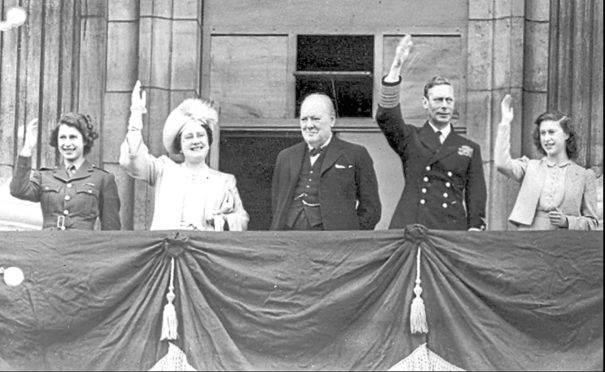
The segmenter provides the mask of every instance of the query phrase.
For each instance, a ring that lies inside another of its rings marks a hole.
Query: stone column
[[[517,187],[495,171],[493,160],[493,146],[500,117],[500,103],[505,94],[513,95],[516,116],[511,139],[513,156],[519,155],[521,144],[522,105],[524,38],[524,0],[497,1],[493,0],[475,0],[469,2],[467,81],[467,136],[479,143],[481,147],[488,193],[487,220],[489,230],[506,230],[508,213],[516,195]]]

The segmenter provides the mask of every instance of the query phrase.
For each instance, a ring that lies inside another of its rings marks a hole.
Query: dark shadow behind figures
[[[271,205],[271,191],[273,171],[277,157],[280,151],[303,140],[299,131],[278,132],[260,131],[221,131],[219,169],[223,172],[232,174],[236,177],[237,185],[243,205],[250,217],[247,230],[269,230],[272,216]]]

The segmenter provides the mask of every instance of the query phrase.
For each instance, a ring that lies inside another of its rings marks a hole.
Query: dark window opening
[[[373,81],[372,75],[374,63],[374,37],[370,35],[298,35],[297,42],[296,101],[296,109],[295,116],[299,118],[300,105],[305,96],[311,93],[318,92],[324,93],[331,97],[334,101],[338,117],[372,117],[372,103]]]
[[[272,216],[271,203],[271,192],[273,172],[277,156],[280,151],[301,141],[300,131],[284,132],[256,131],[222,131],[220,137],[220,147],[219,170],[235,175],[238,189],[244,207],[248,213],[250,218],[247,230],[269,230]]]

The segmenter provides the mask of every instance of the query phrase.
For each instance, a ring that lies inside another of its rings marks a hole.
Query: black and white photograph
[[[0,0],[0,370],[183,371],[410,371],[515,370],[592,371],[603,369],[603,1],[593,0]]]

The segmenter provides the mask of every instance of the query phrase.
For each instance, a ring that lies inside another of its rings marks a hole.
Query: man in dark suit
[[[271,230],[348,230],[373,229],[380,218],[381,210],[376,177],[372,160],[366,149],[362,146],[344,141],[333,135],[332,130],[336,120],[334,107],[332,101],[327,95],[315,93],[306,97],[301,105],[300,116],[301,131],[304,141],[281,151],[278,156],[273,176],[272,191],[272,210],[273,214]]]
[[[401,80],[400,73],[403,63],[407,57],[413,44],[410,36],[406,35],[402,39],[397,48],[395,57],[389,72],[383,79],[381,96],[376,116],[376,120],[390,145],[401,158],[405,177],[405,187],[390,224],[390,228],[402,228],[409,224],[419,223],[430,229],[457,230],[485,230],[485,221],[486,188],[479,145],[474,142],[455,133],[451,123],[454,107],[454,90],[447,79],[437,76],[433,77],[424,87],[423,105],[429,116],[427,122],[420,128],[405,123],[401,113],[399,98]]]

